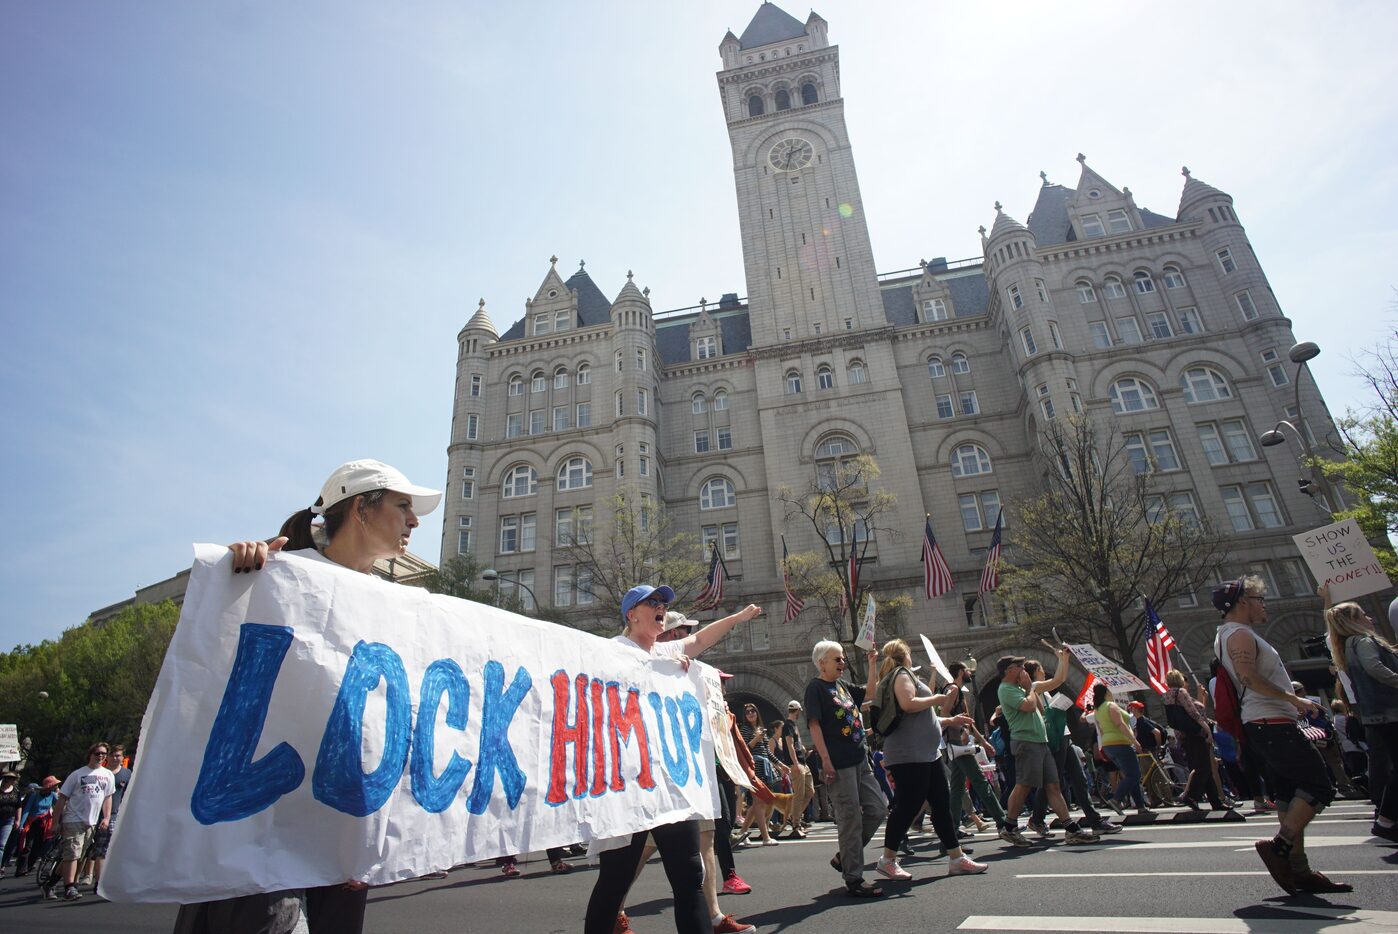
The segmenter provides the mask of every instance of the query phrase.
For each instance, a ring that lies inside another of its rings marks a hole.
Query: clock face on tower
[[[811,143],[798,137],[790,137],[780,141],[773,146],[769,153],[769,160],[772,166],[779,171],[794,171],[806,167],[812,161],[814,150]]]

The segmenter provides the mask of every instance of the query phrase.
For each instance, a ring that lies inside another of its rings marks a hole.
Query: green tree
[[[1204,588],[1227,558],[1226,542],[1209,521],[1181,500],[1172,504],[1152,458],[1132,457],[1126,438],[1112,428],[1101,428],[1086,416],[1054,420],[1039,436],[1039,453],[1044,469],[1045,492],[1021,505],[1006,524],[1007,537],[1000,588],[1021,618],[1027,636],[1045,638],[1056,628],[1063,639],[1087,641],[1113,654],[1134,673],[1145,618],[1143,597],[1163,611],[1170,600]]]
[[[1398,574],[1398,562],[1390,543],[1393,536],[1398,535],[1398,330],[1390,332],[1383,346],[1365,355],[1358,373],[1372,388],[1373,397],[1367,404],[1350,411],[1337,421],[1338,438],[1331,438],[1330,447],[1340,458],[1316,457],[1310,466],[1321,471],[1328,479],[1343,485],[1353,505],[1337,514],[1337,518],[1355,518],[1366,535],[1376,546],[1376,554],[1390,578]]]
[[[51,773],[61,775],[82,764],[87,747],[94,741],[121,742],[132,750],[138,740],[139,726],[179,616],[179,608],[169,600],[159,604],[130,606],[100,626],[86,624],[68,630],[56,641],[18,647],[0,658],[0,721],[17,723],[21,737],[32,741],[25,777],[32,781]]]

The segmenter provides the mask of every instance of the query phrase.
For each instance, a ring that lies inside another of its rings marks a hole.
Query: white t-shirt
[[[90,768],[83,766],[71,772],[60,788],[60,793],[67,799],[62,816],[62,824],[77,824],[90,827],[100,822],[103,802],[115,793],[115,779],[112,772],[104,767]]]

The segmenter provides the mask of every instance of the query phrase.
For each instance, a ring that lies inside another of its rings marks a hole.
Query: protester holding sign
[[[911,674],[911,649],[901,638],[885,642],[876,695],[883,702],[894,703],[901,712],[896,729],[885,733],[883,741],[883,763],[894,783],[895,799],[886,824],[883,854],[877,864],[877,872],[892,880],[909,880],[913,876],[900,866],[896,857],[919,810],[926,804],[941,844],[949,856],[948,875],[983,873],[989,866],[974,861],[964,853],[958,838],[957,823],[951,811],[947,771],[941,756],[942,726],[970,727],[972,718],[963,714],[941,720],[936,714],[944,699]],[[955,683],[948,690],[957,691]]]
[[[649,833],[659,851],[674,898],[677,934],[708,934],[721,922],[711,919],[705,905],[699,819],[690,819],[658,826],[622,838],[598,843],[600,870],[586,909],[584,934],[611,934],[615,930],[629,930],[629,923],[620,909],[637,872]],[[666,631],[667,609],[676,596],[670,587],[641,584],[626,591],[620,607],[625,630],[612,641],[641,651],[655,658],[669,658],[687,669],[690,661],[721,640],[735,626],[761,615],[762,609],[754,603],[681,639],[659,643],[658,638]]]
[[[1346,602],[1327,608],[1325,615],[1332,658],[1337,668],[1347,674],[1354,690],[1354,700],[1372,756],[1387,756],[1389,760],[1389,779],[1382,792],[1373,789],[1378,806],[1371,834],[1398,843],[1398,769],[1391,768],[1398,753],[1398,650],[1376,634],[1372,618],[1356,603]],[[1323,588],[1322,593],[1328,603],[1328,590]]]
[[[232,544],[234,574],[261,570],[270,553],[282,550],[299,553],[367,574],[378,559],[401,557],[405,552],[413,529],[419,525],[419,516],[432,512],[441,500],[440,491],[414,485],[400,471],[377,460],[345,462],[329,476],[313,506],[294,513],[283,523],[279,537],[269,542],[249,541]],[[368,887],[355,880],[342,884],[295,891],[273,892],[182,906],[176,920],[175,934],[235,934],[250,930],[275,934],[291,934],[301,924],[303,911],[310,934],[359,934],[363,929]],[[312,524],[318,515],[323,522]]]

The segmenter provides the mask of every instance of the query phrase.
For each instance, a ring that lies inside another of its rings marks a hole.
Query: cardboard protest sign
[[[1330,586],[1330,599],[1334,603],[1385,590],[1392,586],[1356,521],[1352,518],[1293,536],[1294,540],[1316,581]]]
[[[924,635],[920,634],[921,641],[933,668],[946,683],[952,682],[952,677],[947,667],[941,659],[939,654],[929,639]]]
[[[709,728],[714,740],[717,761],[732,782],[751,791],[752,785],[742,767],[736,751],[728,721],[729,712],[723,694],[721,678],[716,668],[696,662],[692,664],[700,667],[701,677],[707,693],[706,711],[709,721]]]
[[[855,641],[856,646],[868,650],[875,647],[875,624],[876,608],[874,598],[869,593],[859,636]]]
[[[310,552],[274,556],[258,573],[234,576],[227,548],[199,545],[183,610],[143,723],[140,751],[99,891],[110,900],[192,902],[243,894],[359,881],[382,885],[480,859],[630,834],[659,824],[718,814],[714,748],[700,666],[646,655],[633,647],[511,613],[354,573]]]
[[[1068,644],[1067,647],[1084,667],[1115,694],[1127,693],[1148,689],[1148,685],[1118,664],[1098,651],[1091,644]]]
[[[17,726],[13,724],[0,724],[0,762],[9,762],[18,761],[21,757]]]

